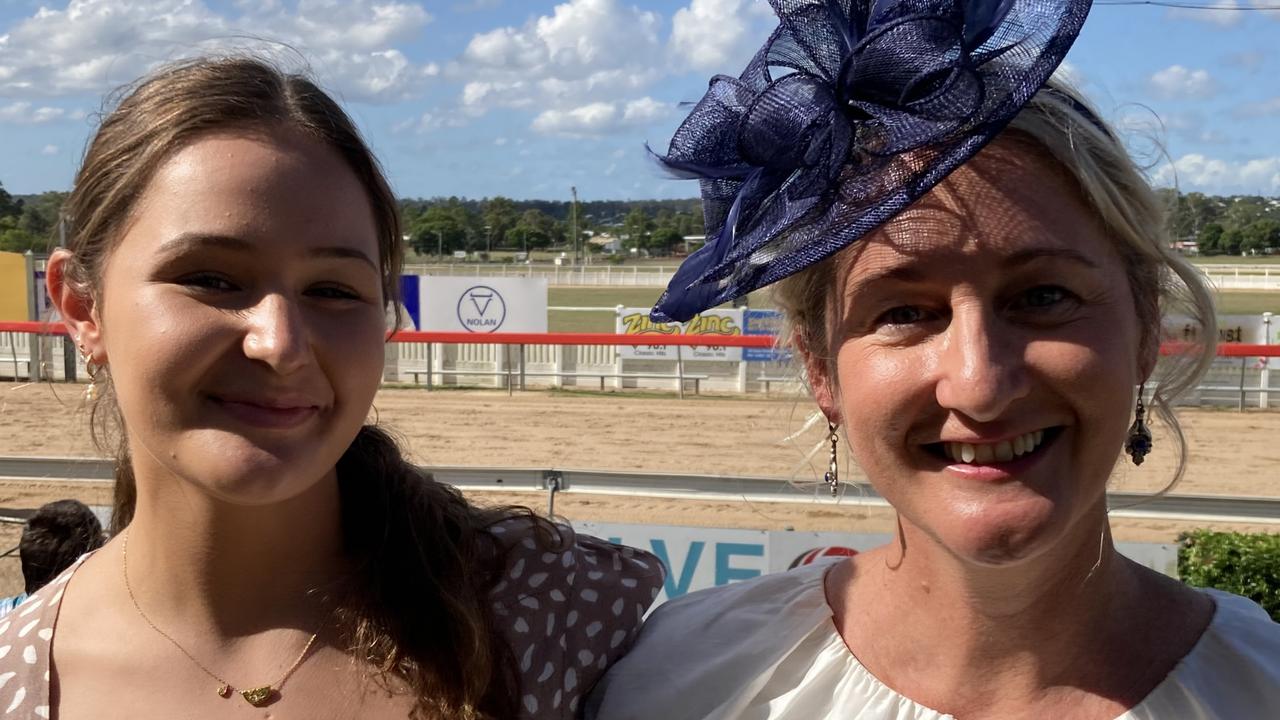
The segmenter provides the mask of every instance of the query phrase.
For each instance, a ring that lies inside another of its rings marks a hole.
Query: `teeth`
[[[1038,430],[1007,440],[992,444],[977,444],[949,442],[944,444],[944,452],[950,460],[966,463],[977,463],[1006,462],[1031,452],[1043,442],[1044,430]]]

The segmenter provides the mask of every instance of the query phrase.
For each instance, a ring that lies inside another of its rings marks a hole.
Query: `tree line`
[[[404,230],[413,251],[424,256],[457,252],[527,251],[551,249],[599,251],[600,246],[587,240],[606,235],[617,239],[623,247],[662,257],[687,249],[685,238],[704,235],[700,200],[612,200],[571,203],[567,201],[516,200],[499,196],[477,200],[455,197],[399,200]],[[1160,189],[1157,193],[1168,209],[1168,231],[1175,240],[1196,243],[1201,255],[1250,255],[1280,253],[1280,199],[1257,196],[1217,196]],[[34,195],[10,195],[0,181],[0,251],[43,252],[56,243],[58,219],[67,192],[50,191]]]
[[[451,254],[457,251],[478,252],[510,250],[527,251],[560,248],[572,251],[580,247],[590,251],[598,251],[599,245],[588,242],[589,238],[607,235],[620,239],[624,248],[634,248],[658,255],[669,254],[682,247],[685,237],[703,235],[700,200],[592,201],[577,203],[537,200],[515,200],[499,196],[478,200],[459,198],[406,199],[401,201],[405,232],[414,251],[420,255]]]
[[[49,191],[37,195],[17,196],[10,195],[0,182],[0,251],[25,252],[29,250],[40,253],[45,252],[56,243],[55,237],[62,204],[68,193]]]
[[[1212,196],[1194,192],[1183,194],[1170,189],[1163,189],[1158,191],[1169,210],[1167,220],[1171,236],[1184,242],[1195,242],[1200,255],[1248,255],[1280,253],[1280,199],[1257,196]]]

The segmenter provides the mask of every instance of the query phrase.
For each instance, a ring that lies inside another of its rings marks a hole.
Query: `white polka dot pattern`
[[[658,593],[664,577],[661,562],[647,553],[562,529],[565,549],[551,552],[540,546],[523,521],[510,521],[494,529],[510,549],[506,577],[493,590],[495,612],[518,665],[521,681],[520,720],[569,720],[575,717],[583,697],[611,663],[620,658],[637,635],[643,615]],[[0,620],[0,720],[49,718],[49,652],[59,605],[65,585],[87,555]]]
[[[616,545],[563,528],[565,549],[553,553],[538,545],[526,521],[513,520],[501,525],[498,534],[510,550],[506,575],[494,590],[495,608],[520,671],[521,687],[520,720],[568,720],[575,717],[582,699],[611,663],[620,658],[634,640],[645,612],[659,592],[663,579],[663,567],[655,557],[643,551]]]
[[[0,621],[0,720],[49,718],[49,660],[53,628],[64,587],[73,573],[88,555],[85,555],[48,585],[33,594]]]

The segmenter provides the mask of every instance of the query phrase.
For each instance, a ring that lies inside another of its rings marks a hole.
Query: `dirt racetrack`
[[[783,439],[801,429],[812,405],[794,398],[725,397],[677,398],[634,394],[594,394],[531,392],[508,397],[504,392],[385,389],[376,400],[378,420],[402,434],[414,459],[425,465],[588,469],[790,478],[809,482],[821,476],[822,457],[809,466],[803,454],[821,441],[825,428],[813,427],[789,443]],[[577,520],[744,528],[884,532],[892,529],[892,513],[884,510],[806,503],[800,492],[797,503],[714,502],[613,497],[568,492],[557,499],[556,513]],[[1280,412],[1187,409],[1180,414],[1190,448],[1189,468],[1176,493],[1280,497]],[[0,455],[39,456],[95,456],[77,387],[0,384]],[[59,497],[78,497],[96,505],[110,502],[108,485],[0,481],[0,507],[33,507]],[[1173,474],[1172,442],[1157,429],[1155,450],[1142,467],[1118,465],[1112,489],[1139,491],[1161,488]],[[1121,540],[1169,542],[1191,525],[1179,522],[1115,519],[1116,537]],[[545,506],[545,496],[531,493],[481,493],[478,500]],[[0,529],[0,544],[6,549],[16,543],[16,525]],[[1278,527],[1238,525],[1234,529],[1276,532]],[[0,566],[0,589],[9,588],[7,567]]]

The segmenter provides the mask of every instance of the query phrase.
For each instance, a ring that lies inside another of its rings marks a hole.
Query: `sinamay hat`
[[[662,161],[677,176],[700,179],[708,242],[683,263],[651,313],[655,321],[684,321],[703,310],[744,295],[812,265],[863,237],[918,199],[997,136],[1050,77],[1076,39],[1091,6],[1087,0],[769,0],[780,24],[739,77],[714,76],[707,92],[677,130]]]

